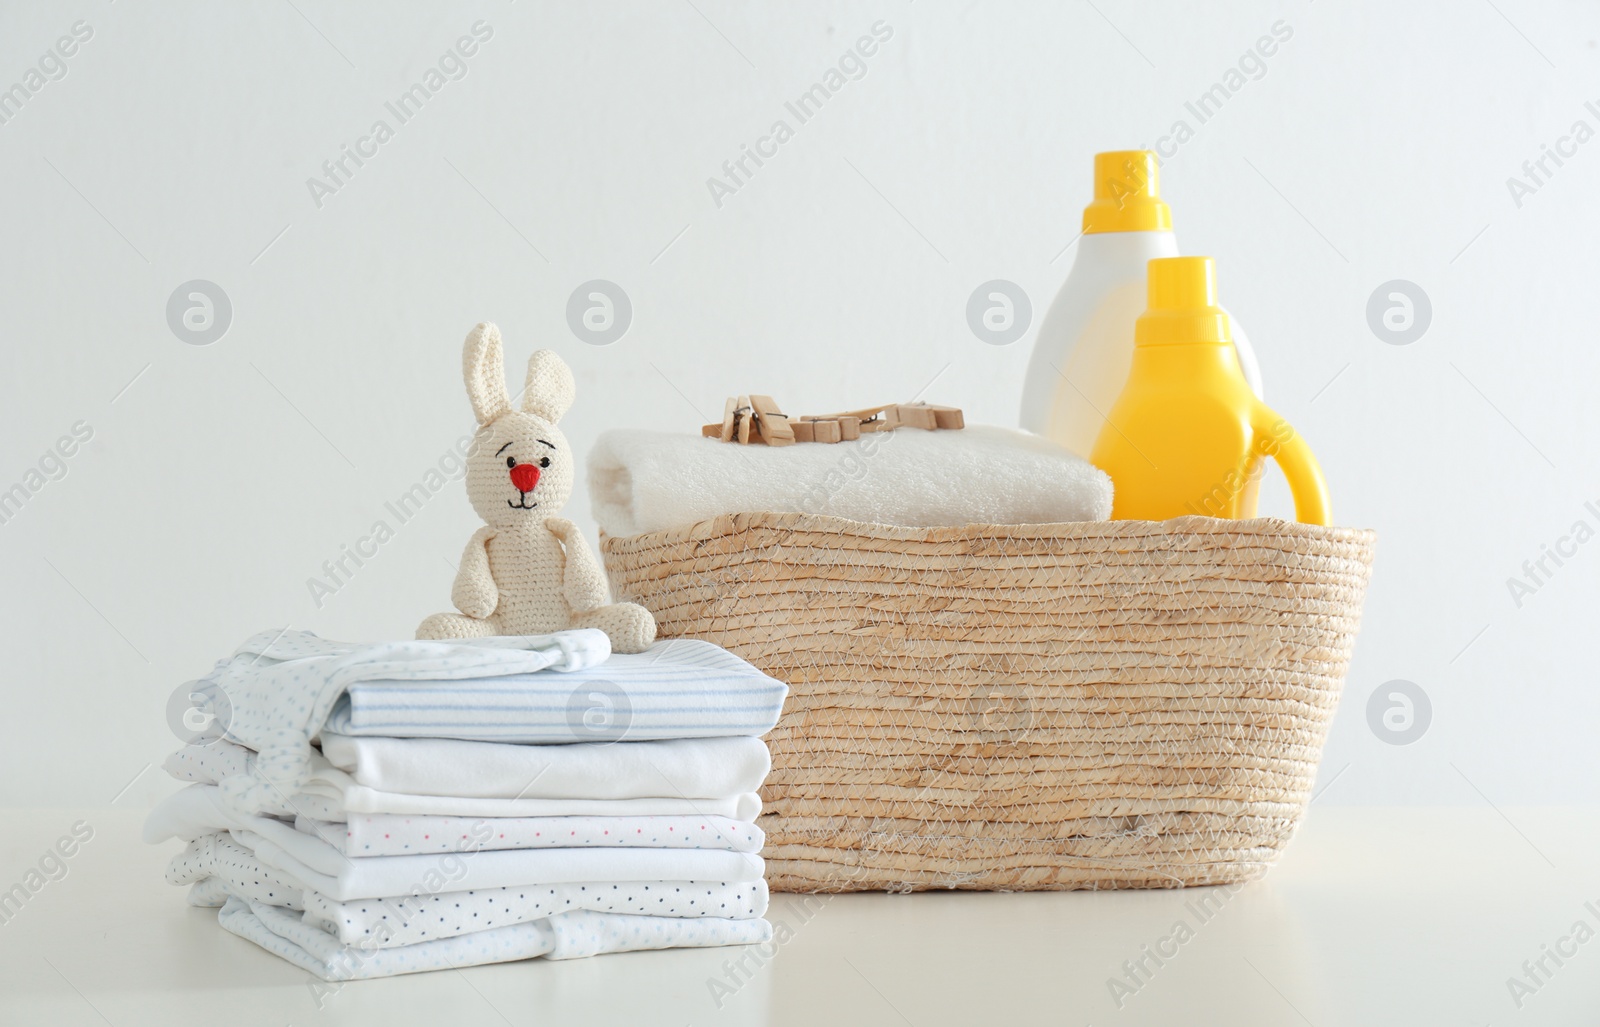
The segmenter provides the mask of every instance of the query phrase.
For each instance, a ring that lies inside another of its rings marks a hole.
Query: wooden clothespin
[[[930,408],[919,404],[888,404],[882,406],[862,409],[841,414],[824,415],[829,418],[842,419],[848,418],[856,421],[860,432],[890,431],[905,426],[933,430],[936,426],[935,418]]]
[[[862,433],[890,431],[903,427],[913,427],[925,430],[951,430],[964,428],[963,414],[959,408],[922,403],[891,404],[834,414],[792,418],[782,412],[771,395],[752,394],[730,397],[725,404],[723,422],[702,426],[702,434],[725,442],[736,441],[742,444],[760,443],[781,447],[796,442],[835,443],[859,439]]]
[[[845,416],[835,417],[808,417],[793,422],[796,441],[803,442],[834,443],[857,440],[860,434],[860,423],[857,418]]]
[[[740,444],[750,444],[753,426],[753,409],[748,396],[742,395],[737,398],[735,415],[736,419],[735,423],[737,440]],[[758,434],[756,441],[760,441]]]
[[[748,444],[752,441],[762,441],[753,419],[754,411],[750,397],[746,396],[728,397],[725,403],[723,421],[719,424],[710,424],[702,426],[702,436],[716,438],[724,442],[737,441],[742,444]]]
[[[962,411],[956,407],[933,405],[919,402],[909,405],[913,408],[925,410],[931,412],[933,419],[933,428],[941,430],[956,430],[964,428],[964,417]]]
[[[754,411],[755,418],[759,426],[762,439],[768,444],[774,446],[786,446],[794,443],[796,438],[787,416],[781,412],[771,396],[752,394],[749,398]]]

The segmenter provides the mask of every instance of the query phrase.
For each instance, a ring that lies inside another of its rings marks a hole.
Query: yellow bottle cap
[[[1136,344],[1143,345],[1198,343],[1232,343],[1229,317],[1218,305],[1214,262],[1211,257],[1188,256],[1151,259],[1147,266],[1148,309],[1136,321]]]
[[[1103,152],[1095,156],[1094,183],[1094,200],[1083,210],[1083,234],[1111,232],[1171,230],[1171,216],[1169,206],[1159,198],[1157,156],[1150,150]]]

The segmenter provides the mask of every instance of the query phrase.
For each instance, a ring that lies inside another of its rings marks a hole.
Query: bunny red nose
[[[512,485],[524,494],[533,491],[536,486],[540,476],[540,469],[536,464],[517,464],[509,470]]]

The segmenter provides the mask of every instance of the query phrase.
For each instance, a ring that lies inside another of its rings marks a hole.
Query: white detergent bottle
[[[1128,380],[1134,351],[1135,324],[1147,304],[1146,270],[1149,260],[1179,256],[1168,205],[1159,198],[1157,156],[1151,151],[1113,151],[1095,155],[1094,199],[1083,211],[1083,232],[1071,270],[1041,323],[1024,386],[1020,423],[1023,428],[1046,437],[1085,457],[1090,454],[1112,408]],[[1247,383],[1258,399],[1263,398],[1258,363],[1241,326],[1233,319],[1233,339]],[[1257,475],[1252,476],[1242,516],[1254,516]]]

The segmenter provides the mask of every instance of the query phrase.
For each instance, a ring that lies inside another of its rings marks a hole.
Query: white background
[[[1576,3],[1237,3],[1223,9],[1124,3],[730,3],[387,5],[381,13],[309,0],[224,5],[40,4],[0,11],[0,87],[20,78],[80,18],[94,36],[0,131],[1,490],[22,477],[75,421],[93,425],[94,439],[0,531],[6,730],[0,750],[0,805],[140,806],[172,789],[151,766],[174,744],[162,711],[168,695],[256,630],[288,623],[337,638],[407,637],[424,614],[447,607],[453,562],[477,520],[453,482],[319,610],[306,585],[472,427],[459,376],[461,338],[478,319],[502,325],[515,381],[534,347],[556,347],[577,371],[580,398],[565,425],[580,455],[608,425],[694,430],[732,392],[769,391],[795,409],[828,409],[912,396],[962,405],[972,421],[1012,424],[1033,333],[1007,348],[978,342],[963,315],[972,288],[995,277],[1021,283],[1041,313],[1070,267],[1094,151],[1153,144],[1181,117],[1197,130],[1162,172],[1183,250],[1217,257],[1224,300],[1251,329],[1271,401],[1313,445],[1329,477],[1337,521],[1379,530],[1379,558],[1356,658],[1323,765],[1324,803],[1592,802],[1597,781],[1595,635],[1600,542],[1588,544],[1518,609],[1505,582],[1599,502],[1594,311],[1600,141],[1589,142],[1518,208],[1505,183],[1581,118],[1600,130],[1597,11]],[[494,29],[462,80],[449,83],[319,210],[305,182],[352,143],[478,19]],[[706,185],[880,19],[893,39],[719,210]],[[629,333],[606,348],[580,342],[566,325],[568,294],[595,277],[620,283],[634,304]],[[233,301],[232,326],[213,346],[187,345],[166,324],[167,296],[189,279],[216,281]],[[1379,283],[1413,280],[1432,298],[1433,324],[1414,345],[1388,346],[1367,327],[1366,302]],[[1395,678],[1413,680],[1431,697],[1433,724],[1416,744],[1388,746],[1367,726],[1367,697]],[[1203,126],[1185,109],[1281,19],[1294,36]],[[581,493],[568,512],[589,526]]]

